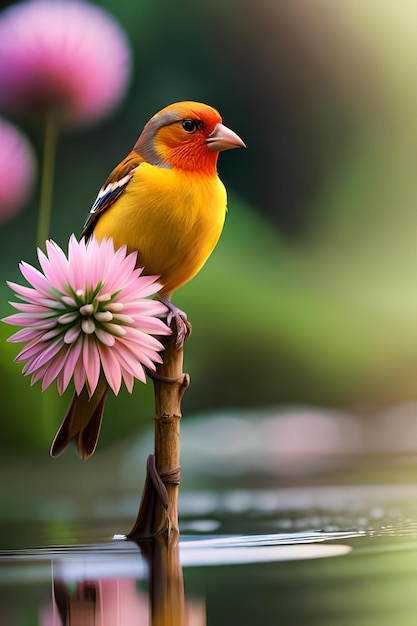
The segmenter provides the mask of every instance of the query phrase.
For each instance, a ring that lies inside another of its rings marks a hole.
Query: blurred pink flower
[[[34,152],[29,142],[23,134],[12,124],[3,119],[0,119],[0,222],[4,222],[14,216],[23,206],[28,197],[33,185],[35,177],[35,159]]]
[[[31,287],[8,283],[23,303],[10,303],[20,312],[3,319],[6,323],[24,327],[12,336],[9,341],[27,343],[15,359],[24,362],[23,374],[32,376],[32,384],[42,379],[42,391],[56,379],[59,394],[63,394],[73,376],[76,393],[80,394],[85,384],[91,396],[102,372],[115,394],[119,392],[122,380],[131,393],[135,377],[145,383],[144,367],[154,370],[155,364],[163,361],[158,353],[164,347],[153,335],[168,335],[171,331],[164,322],[156,317],[164,315],[168,309],[161,302],[147,299],[161,288],[153,276],[141,276],[142,269],[135,269],[137,252],[127,255],[126,245],[115,252],[112,239],[99,242],[94,237],[86,244],[83,238],[79,243],[72,234],[68,247],[68,258],[60,247],[52,241],[46,241],[46,255],[38,248],[38,256],[43,273],[25,262],[20,263],[21,272]]]
[[[15,111],[47,113],[53,111],[59,114],[62,120],[79,123],[91,122],[110,113],[120,101],[126,91],[130,75],[130,48],[124,32],[112,16],[101,7],[77,0],[28,0],[5,9],[0,16],[0,101]]]

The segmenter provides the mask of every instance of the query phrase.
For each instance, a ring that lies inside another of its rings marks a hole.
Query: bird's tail
[[[74,395],[71,404],[63,421],[56,435],[52,444],[50,454],[55,457],[61,454],[70,442],[74,441],[79,455],[83,459],[87,459],[94,453],[99,436],[106,396],[108,386],[104,378],[100,378],[99,382],[96,389],[90,398],[85,386],[80,395]]]

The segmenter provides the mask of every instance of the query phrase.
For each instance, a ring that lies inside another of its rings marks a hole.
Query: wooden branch
[[[154,383],[155,407],[155,452],[148,459],[146,480],[138,516],[135,524],[128,536],[129,540],[153,536],[162,533],[179,535],[178,514],[178,491],[180,476],[180,434],[181,402],[184,394],[189,385],[189,375],[182,373],[183,363],[183,347],[177,347],[177,335],[174,322],[173,334],[163,340],[166,349],[162,352],[163,363],[157,367],[155,374],[150,374]]]

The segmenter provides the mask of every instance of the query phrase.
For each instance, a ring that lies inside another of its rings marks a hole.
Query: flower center
[[[127,333],[123,326],[133,323],[133,319],[129,316],[122,314],[123,303],[113,301],[117,294],[100,294],[102,285],[98,285],[97,289],[92,292],[80,290],[74,291],[68,288],[69,295],[61,295],[60,299],[65,308],[65,312],[60,311],[57,321],[65,343],[70,344],[74,343],[79,339],[80,335],[89,336],[108,346],[114,345],[116,337],[123,337]]]

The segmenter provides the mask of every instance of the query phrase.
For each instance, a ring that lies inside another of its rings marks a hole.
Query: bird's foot
[[[172,303],[169,299],[162,296],[159,296],[160,301],[168,308],[167,319],[167,324],[170,328],[175,321],[176,335],[175,345],[178,350],[182,349],[185,341],[191,333],[192,328],[190,323],[187,319],[186,313],[174,305]]]

